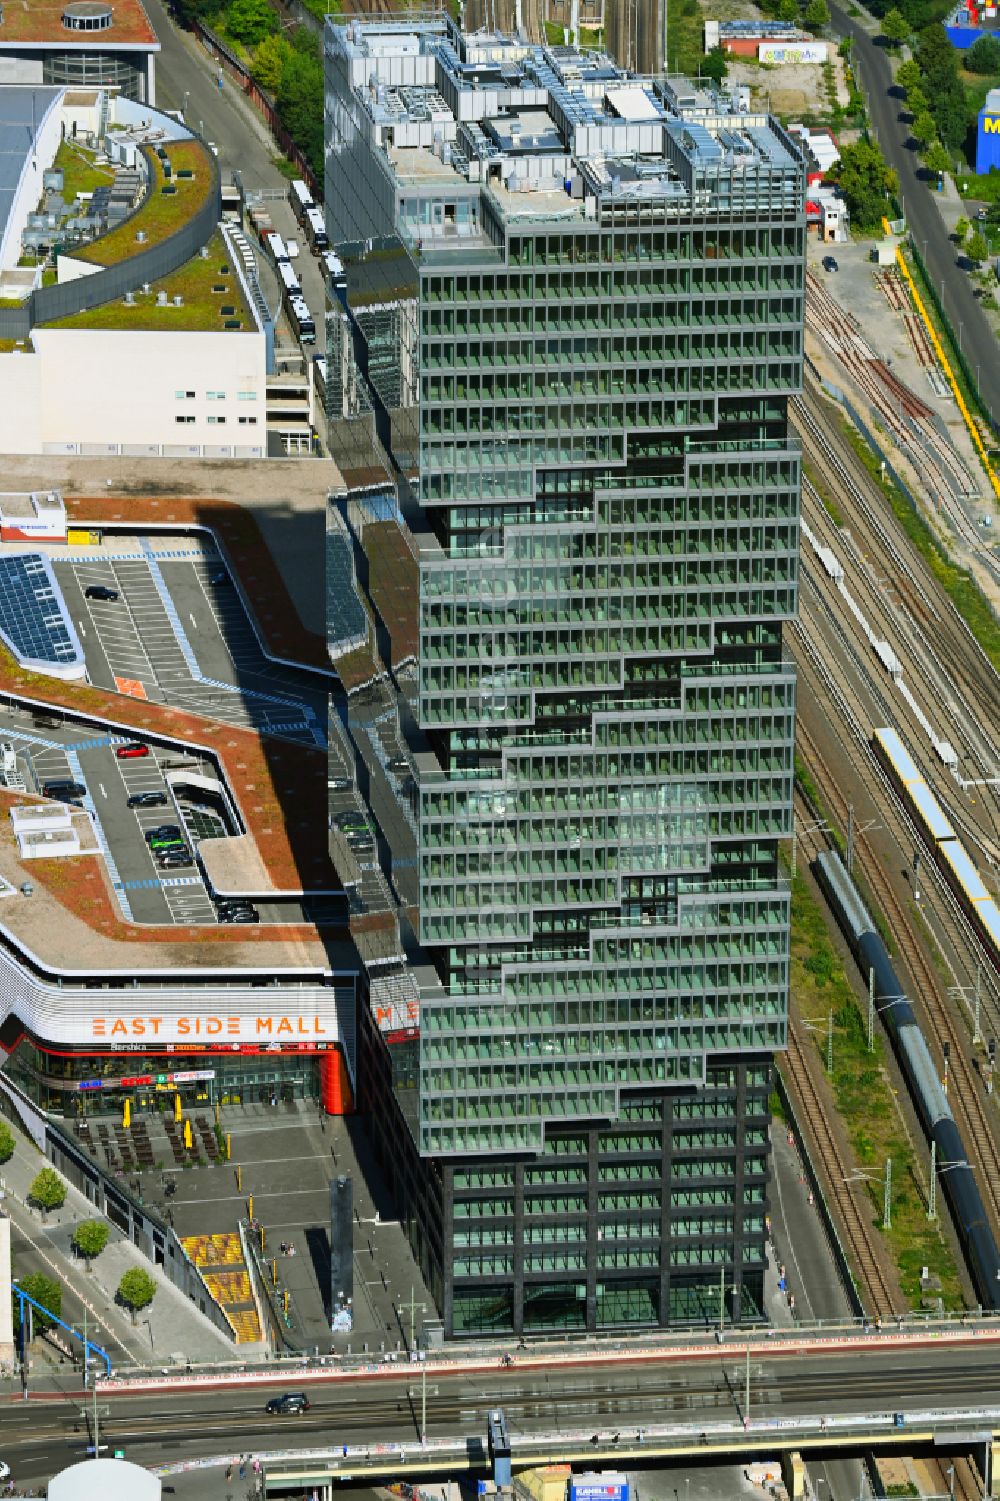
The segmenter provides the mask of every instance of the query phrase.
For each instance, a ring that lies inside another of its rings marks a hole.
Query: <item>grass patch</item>
[[[73,251],[74,258],[105,266],[116,264],[150,245],[161,241],[194,215],[207,199],[212,183],[211,163],[205,150],[198,142],[191,140],[165,143],[172,170],[170,182],[178,190],[173,194],[164,195],[161,190],[167,181],[160,158],[147,148],[144,155],[151,164],[151,190],[139,208],[125,221],[94,241]],[[145,230],[146,240],[143,245],[136,244],[136,232]],[[191,170],[194,175],[189,179],[179,179],[177,173],[183,170]]]
[[[226,331],[223,324],[231,318],[239,319],[242,328],[236,332],[254,331],[256,326],[221,235],[217,232],[208,243],[208,258],[197,256],[171,275],[154,284],[148,295],[137,290],[133,306],[119,299],[70,315],[46,325],[55,328],[80,329],[96,328],[153,331]],[[165,290],[171,300],[175,294],[183,297],[182,306],[176,308],[170,299],[166,306],[157,305],[157,294]],[[234,313],[223,316],[220,311],[222,306],[234,308]],[[214,292],[213,287],[225,285],[225,292]],[[219,270],[224,264],[231,268],[226,274]]]
[[[954,563],[922,514],[918,512],[890,478],[883,482],[879,461],[861,435],[841,412],[838,418],[850,444],[886,496],[896,518],[967,625],[996,670],[1000,671],[1000,626],[988,602],[970,573]]]
[[[843,527],[844,523],[843,515],[833,498],[828,486],[811,461],[803,455],[802,468],[804,474],[817,492],[824,507],[836,526]]]
[[[696,0],[668,0],[667,44],[669,72],[689,75],[694,78],[698,76],[703,56],[703,27],[700,9]]]
[[[956,185],[963,199],[986,201],[992,203],[1000,201],[1000,173],[994,173],[978,175],[972,171],[955,173]]]
[[[88,151],[65,137],[60,144],[53,163],[54,168],[62,170],[64,177],[63,198],[67,204],[71,204],[79,193],[93,193],[97,188],[110,185],[114,179],[113,168],[98,167],[93,163],[96,153]]]
[[[867,1049],[867,1021],[827,929],[824,914],[802,877],[792,883],[791,949],[791,990],[793,1002],[803,1019],[820,1030],[811,1033],[825,1068],[827,1019],[832,1010],[834,1023],[832,1082],[835,1100],[860,1167],[874,1176],[863,1183],[880,1226],[883,1206],[882,1174],[887,1157],[892,1161],[892,1229],[882,1232],[900,1273],[902,1290],[912,1306],[919,1307],[922,1296],[920,1274],[924,1265],[941,1280],[941,1295],[947,1309],[964,1306],[959,1273],[940,1226],[927,1220],[922,1190],[926,1176],[922,1164],[916,1159],[899,1116],[886,1069],[886,1043],[876,1034],[874,1051]]]
[[[282,155],[271,156],[271,163],[283,177],[290,181],[300,177],[301,171],[298,165]]]

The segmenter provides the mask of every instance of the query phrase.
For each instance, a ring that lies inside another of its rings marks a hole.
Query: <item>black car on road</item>
[[[151,790],[133,794],[128,797],[126,805],[130,808],[156,807],[167,805],[169,801],[167,794],[162,791]]]
[[[299,1414],[308,1411],[311,1405],[305,1393],[286,1393],[270,1399],[266,1404],[265,1411],[269,1414]]]
[[[110,602],[116,602],[119,598],[119,591],[106,585],[95,584],[85,587],[85,598]]]

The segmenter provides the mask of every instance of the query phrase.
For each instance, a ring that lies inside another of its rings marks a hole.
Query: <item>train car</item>
[[[288,260],[277,263],[276,269],[282,288],[282,294],[286,299],[301,295],[301,287],[297,275]]]
[[[303,346],[315,344],[316,340],[316,329],[314,320],[307,304],[301,296],[288,298],[287,308],[289,319],[296,334]]]
[[[315,252],[320,253],[329,250],[329,244],[323,211],[311,205],[306,211],[304,225],[310,245]]]
[[[955,829],[896,731],[890,728],[880,728],[873,733],[873,747],[877,758],[885,768],[918,824],[935,860],[978,933],[994,965],[1000,970],[1000,946],[998,942],[997,903],[985,885],[974,862],[968,854]]]
[[[312,196],[304,180],[296,179],[289,184],[288,199],[298,222],[305,228],[305,216],[307,211],[314,206]]]
[[[935,1145],[938,1168],[948,1165],[939,1180],[950,1210],[976,1292],[985,1310],[1000,1311],[1000,1256],[965,1147],[923,1035],[904,990],[886,948],[854,884],[836,853],[826,850],[813,863],[812,869],[865,977],[872,976],[876,1004],[885,1025],[928,1141]]]

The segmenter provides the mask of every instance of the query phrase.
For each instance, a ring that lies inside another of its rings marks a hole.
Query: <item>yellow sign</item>
[[[988,117],[984,117],[982,122],[985,133],[995,133],[1000,134],[1000,117],[992,118]]]

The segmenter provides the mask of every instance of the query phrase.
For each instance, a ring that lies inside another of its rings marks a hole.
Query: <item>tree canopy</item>
[[[95,1219],[82,1222],[76,1227],[72,1239],[72,1244],[77,1253],[85,1258],[88,1262],[101,1254],[108,1242],[110,1234],[110,1227],[105,1221]]]
[[[956,54],[941,24],[935,23],[926,27],[920,32],[915,51],[915,55],[922,74],[922,85],[941,140],[951,151],[957,151],[963,143],[968,127],[969,111],[964,89],[960,79]]]
[[[229,35],[249,46],[255,46],[277,30],[279,25],[277,14],[266,0],[230,0],[226,13],[225,26]]]
[[[44,1274],[35,1272],[19,1277],[19,1285],[23,1291],[57,1318],[61,1316],[62,1306],[62,1288],[60,1283]],[[54,1320],[33,1307],[32,1314],[35,1329],[40,1331],[53,1327]]]
[[[910,34],[911,24],[898,8],[894,6],[883,17],[881,29],[883,35],[893,46],[900,46]]]
[[[9,1125],[5,1121],[0,1121],[0,1164],[8,1161],[14,1153],[16,1142],[15,1136]]]
[[[982,232],[977,228],[971,235],[965,248],[968,256],[977,265],[988,259],[990,254],[989,246]]]
[[[1000,39],[992,35],[979,38],[964,54],[964,66],[970,72],[980,75],[1000,74]]]
[[[839,185],[844,196],[853,225],[860,230],[873,230],[878,228],[887,209],[886,196],[895,192],[898,185],[896,173],[888,167],[877,146],[866,140],[842,147],[840,161],[828,176]]]
[[[35,1177],[29,1189],[29,1201],[46,1211],[60,1207],[65,1202],[67,1191],[65,1184],[52,1167],[44,1167]]]
[[[157,1284],[150,1274],[140,1267],[133,1267],[124,1273],[119,1283],[118,1294],[120,1301],[134,1312],[144,1309],[152,1302],[157,1290]]]

